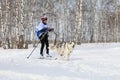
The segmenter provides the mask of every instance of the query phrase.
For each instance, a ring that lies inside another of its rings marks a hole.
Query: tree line
[[[28,44],[32,43],[35,47],[35,45],[38,40],[36,36],[35,29],[35,27],[41,22],[40,18],[42,14],[46,14],[48,18],[48,22],[50,26],[54,28],[56,33],[57,33],[57,41],[74,41],[78,44],[85,43],[89,43],[108,42],[119,42],[120,40],[120,1],[118,0],[0,0],[0,46],[4,48],[12,48],[10,49],[17,48],[21,49],[25,48],[28,48]],[[55,37],[54,33],[50,33],[49,39],[51,43],[54,42]]]

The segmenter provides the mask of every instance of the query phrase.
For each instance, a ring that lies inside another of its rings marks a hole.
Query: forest
[[[75,41],[78,45],[82,43],[101,43],[116,42],[120,42],[120,0],[0,0],[0,47],[2,47],[5,49],[16,49],[14,48],[22,49],[26,48],[27,49],[29,44],[33,44],[34,47],[38,41],[39,41],[36,35],[35,29],[41,21],[40,17],[42,16],[40,15],[46,14],[48,18],[48,25],[49,23],[50,27],[53,27],[57,35],[56,40],[57,38],[57,42],[62,41]],[[54,43],[55,37],[54,33],[49,33],[49,39],[50,43]]]

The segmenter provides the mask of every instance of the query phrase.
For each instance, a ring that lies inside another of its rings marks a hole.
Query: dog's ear
[[[75,46],[75,42],[73,41],[72,40],[71,44],[74,49]]]
[[[69,44],[72,44],[73,42],[74,41],[70,41]]]

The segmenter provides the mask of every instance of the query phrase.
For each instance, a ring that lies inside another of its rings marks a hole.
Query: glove
[[[54,28],[48,28],[48,30],[49,32],[54,31]]]

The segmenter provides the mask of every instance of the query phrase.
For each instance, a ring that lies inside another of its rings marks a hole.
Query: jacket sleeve
[[[41,32],[50,31],[48,32],[54,31],[54,28],[42,28],[44,29],[40,30]]]
[[[44,32],[48,31],[48,28],[44,28],[39,31]]]

